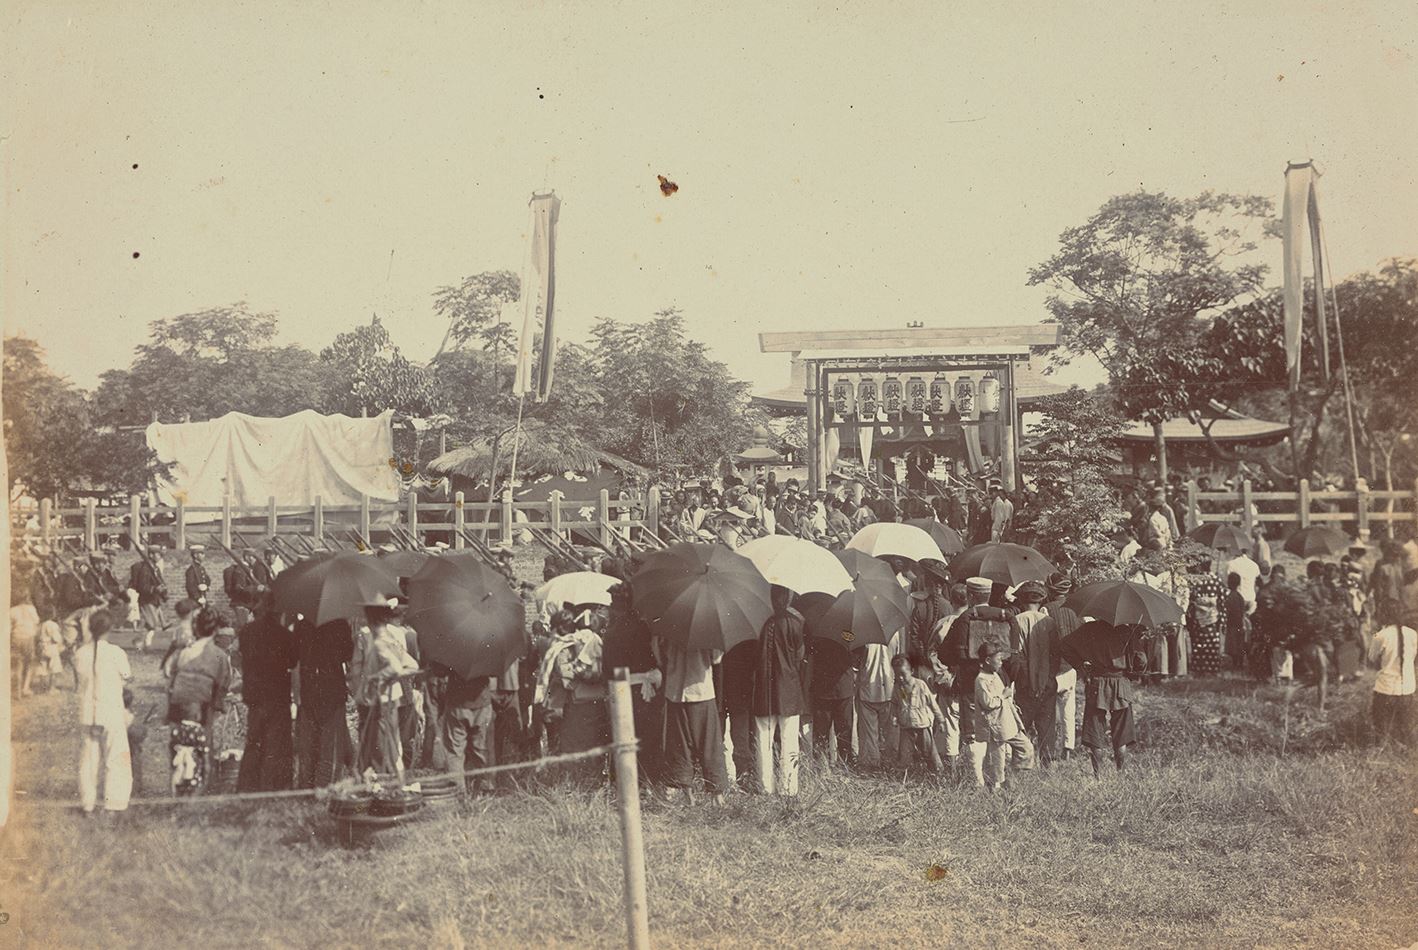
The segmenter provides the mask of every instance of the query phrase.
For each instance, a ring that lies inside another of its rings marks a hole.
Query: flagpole
[[[1347,370],[1342,329],[1342,322],[1337,300],[1337,292],[1332,272],[1332,265],[1327,244],[1327,235],[1321,218],[1319,226],[1324,262],[1329,281],[1330,298],[1333,304],[1341,373],[1348,426],[1348,440],[1355,481],[1361,477],[1358,459],[1351,385]]]

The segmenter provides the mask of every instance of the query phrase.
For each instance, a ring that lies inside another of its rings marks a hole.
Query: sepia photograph
[[[0,290],[7,613],[0,713],[0,946],[21,948],[630,947],[1418,948],[1418,7],[1400,1],[726,3],[10,0],[0,4]]]

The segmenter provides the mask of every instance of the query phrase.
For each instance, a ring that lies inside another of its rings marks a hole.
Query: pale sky
[[[1335,276],[1371,268],[1390,255],[1418,255],[1418,9],[1411,2],[959,3],[804,4],[455,3],[11,2],[5,8],[3,317],[6,331],[38,337],[56,368],[88,387],[105,368],[127,365],[150,320],[242,300],[280,315],[282,341],[318,348],[377,311],[412,359],[428,359],[445,331],[430,309],[432,291],[473,272],[522,266],[530,193],[550,186],[562,197],[557,300],[565,339],[581,340],[597,315],[638,320],[669,304],[684,308],[690,331],[760,391],[786,384],[787,357],[758,354],[758,330],[1033,323],[1045,317],[1042,289],[1026,287],[1026,271],[1054,251],[1060,230],[1083,221],[1109,196],[1144,186],[1181,196],[1211,189],[1280,196],[1286,160],[1315,158]],[[657,173],[680,184],[673,198],[659,194]],[[1269,252],[1278,283],[1279,242]]]

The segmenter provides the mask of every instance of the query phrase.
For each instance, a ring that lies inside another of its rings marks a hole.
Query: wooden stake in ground
[[[636,739],[633,714],[632,687],[628,668],[617,668],[608,682],[613,742],[615,746],[614,765],[617,784],[618,806],[622,832],[622,860],[624,872],[624,902],[627,921],[628,945],[632,950],[645,950],[649,947],[648,912],[643,839],[638,782]]]
[[[10,656],[11,632],[8,609],[0,620],[0,654],[0,666],[4,673],[4,688],[0,700],[0,828],[4,827],[8,820],[13,786],[11,673]],[[0,521],[0,551],[5,552],[5,569],[0,572],[0,594],[6,607],[10,604],[11,568],[11,529],[10,502],[7,457],[3,440],[0,440],[0,486],[6,487],[7,497],[5,515]]]

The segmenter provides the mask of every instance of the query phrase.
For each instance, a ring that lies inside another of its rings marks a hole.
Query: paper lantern
[[[974,385],[971,379],[961,377],[955,385],[955,402],[958,413],[963,417],[971,416],[974,410],[975,396]]]
[[[927,385],[924,379],[918,376],[912,376],[905,383],[905,399],[907,410],[914,414],[925,414],[927,407]]]
[[[979,391],[979,399],[980,411],[984,413],[999,413],[1001,402],[1001,384],[995,373],[991,372],[985,374],[981,381]]]
[[[838,377],[834,382],[832,388],[833,409],[839,418],[848,418],[854,414],[856,402],[853,382],[850,378]]]
[[[949,411],[952,403],[951,396],[951,390],[949,382],[944,375],[938,375],[930,382],[929,393],[929,413],[934,414],[943,414]]]
[[[859,383],[857,389],[857,404],[858,412],[861,418],[874,420],[877,416],[878,410],[878,387],[874,378],[864,376]]]
[[[903,387],[900,379],[894,376],[888,376],[882,384],[881,393],[881,402],[888,417],[897,415],[902,411],[903,395]]]

